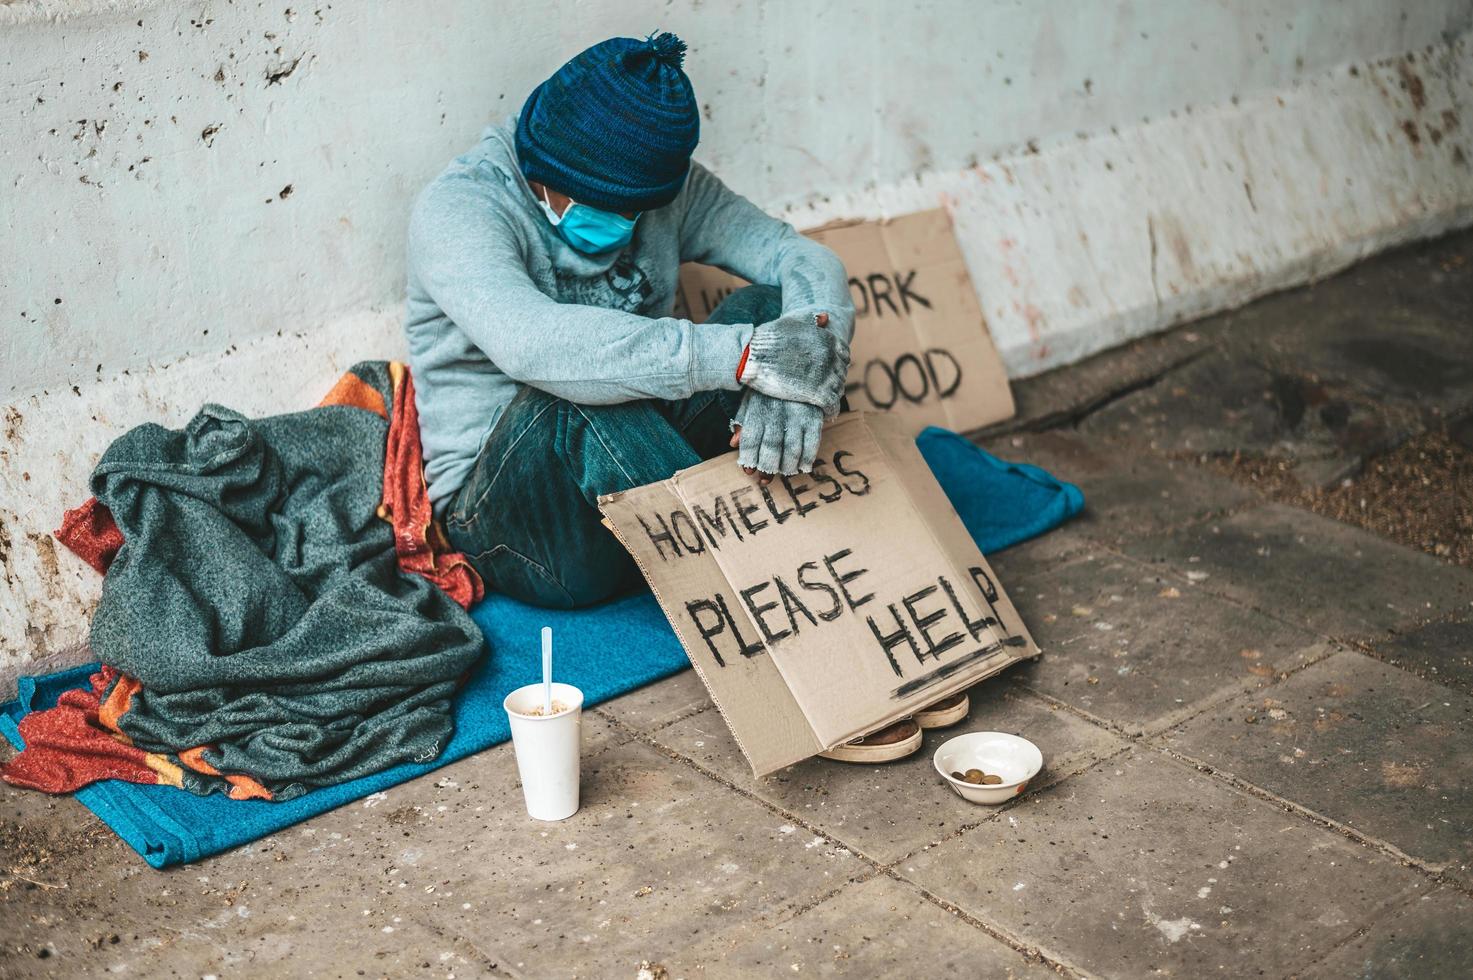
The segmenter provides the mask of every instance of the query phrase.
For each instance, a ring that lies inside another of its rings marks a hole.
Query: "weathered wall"
[[[334,5],[156,0],[0,1],[0,506],[0,692],[22,665],[74,661],[97,586],[93,573],[49,543],[61,506],[81,499],[95,457],[119,431],[146,418],[178,423],[207,398],[255,412],[307,405],[355,358],[397,354],[403,220],[416,189],[565,57],[602,36],[671,28],[691,42],[688,64],[705,113],[701,158],[738,189],[803,226],[842,216],[881,216],[941,205],[949,207],[995,337],[1014,375],[1030,374],[1187,317],[1328,271],[1378,247],[1473,220],[1470,42],[1473,0],[1141,0],[1090,2],[781,3],[775,0],[590,3],[378,0]]]

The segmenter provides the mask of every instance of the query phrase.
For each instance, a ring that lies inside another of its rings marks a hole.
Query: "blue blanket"
[[[471,612],[496,655],[485,658],[457,699],[454,738],[432,763],[400,765],[374,775],[314,791],[287,802],[235,801],[220,795],[200,796],[171,787],[106,780],[80,789],[75,795],[155,868],[191,862],[271,834],[320,813],[413,778],[507,740],[511,736],[501,702],[509,690],[539,680],[539,628],[549,624],[558,636],[560,678],[583,689],[588,707],[688,668],[688,661],[652,595],[642,592],[579,611],[557,611],[530,607],[492,594]],[[993,553],[1053,528],[1081,510],[1085,501],[1079,489],[1033,466],[1003,462],[950,431],[931,427],[917,438],[918,447],[982,552]],[[63,691],[85,685],[96,663],[42,677],[21,679],[18,698],[0,707],[0,729],[18,749],[22,746],[16,723],[29,712],[51,707]]]

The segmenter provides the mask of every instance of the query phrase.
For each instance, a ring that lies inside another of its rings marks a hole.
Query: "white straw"
[[[542,649],[542,670],[544,705],[545,715],[552,715],[552,627],[544,626],[541,631]]]

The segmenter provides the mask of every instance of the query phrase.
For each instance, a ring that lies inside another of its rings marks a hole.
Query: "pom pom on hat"
[[[687,47],[686,43],[673,33],[664,32],[647,36],[646,41],[655,57],[676,68],[682,68]]]

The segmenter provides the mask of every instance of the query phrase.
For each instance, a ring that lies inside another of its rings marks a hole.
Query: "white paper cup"
[[[556,682],[551,685],[553,701],[566,705],[568,710],[547,717],[529,714],[543,707],[543,684],[535,683],[512,691],[503,702],[508,714],[516,758],[528,814],[537,820],[556,821],[571,817],[579,808],[582,691],[571,685]]]

